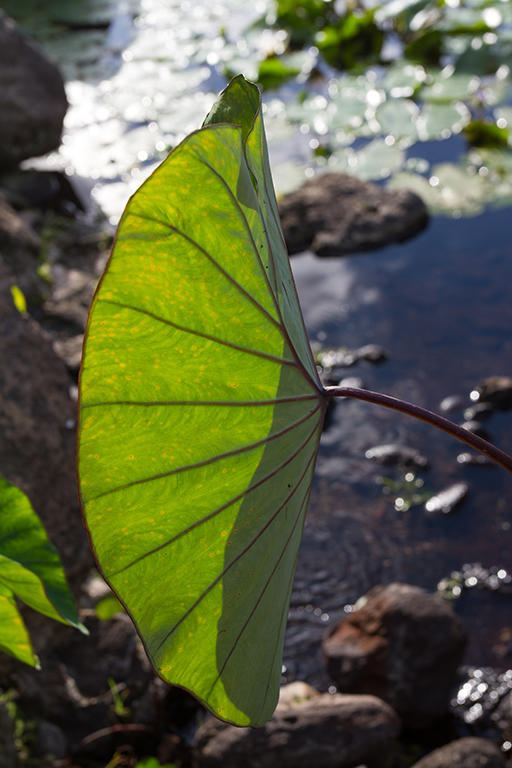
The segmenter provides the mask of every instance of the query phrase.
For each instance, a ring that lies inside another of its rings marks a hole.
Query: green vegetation
[[[86,628],[80,623],[73,598],[69,590],[58,554],[47,538],[46,533],[29,500],[19,489],[0,477],[0,621],[2,628],[0,635],[0,649],[31,666],[38,667],[39,663],[32,646],[28,632],[16,603],[16,597],[32,608],[53,619],[75,627],[88,634]]]
[[[122,219],[112,257],[92,305],[81,377],[81,417],[78,463],[83,506],[95,553],[103,575],[133,618],[151,659],[163,679],[190,689],[219,717],[242,724],[263,725],[275,709],[280,685],[282,645],[293,576],[325,408],[305,331],[282,237],[270,175],[257,88],[239,77],[223,93],[200,131],[189,135],[133,197]]]
[[[112,255],[91,306],[81,372],[78,470],[83,511],[100,571],[134,621],[152,663],[163,680],[189,690],[219,718],[240,725],[262,725],[271,717],[279,694],[283,640],[296,561],[328,397],[349,396],[378,403],[429,422],[481,450],[512,472],[512,459],[469,432],[428,411],[384,395],[346,387],[323,389],[309,345],[281,231],[271,178],[258,88],[239,75],[229,84],[208,115],[202,129],[189,135],[131,198],[120,223]],[[419,486],[410,478],[412,504]]]

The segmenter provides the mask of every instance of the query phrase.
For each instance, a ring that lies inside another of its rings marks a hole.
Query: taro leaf
[[[221,95],[200,130],[186,137],[131,198],[120,222],[112,255],[91,307],[82,366],[78,463],[83,509],[97,562],[105,578],[133,619],[151,660],[162,679],[188,689],[221,719],[241,725],[263,725],[273,713],[280,686],[283,638],[294,571],[324,415],[325,400],[309,347],[280,227],[270,172],[258,88],[238,75]]]
[[[1,619],[0,648],[27,663],[36,665],[28,634],[14,601],[14,595],[34,609],[58,621],[69,624],[88,633],[79,621],[74,601],[68,587],[59,556],[49,541],[42,525],[26,496],[19,489],[0,477],[0,615]]]

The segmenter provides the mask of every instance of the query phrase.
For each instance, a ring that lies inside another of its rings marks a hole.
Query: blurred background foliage
[[[218,92],[232,76],[241,72],[263,88],[271,157],[278,195],[291,191],[309,177],[332,169],[395,186],[407,186],[422,195],[432,212],[456,217],[477,215],[490,205],[508,205],[512,200],[512,106],[510,86],[512,59],[512,0],[342,0],[218,0],[169,0],[78,0],[72,4],[61,0],[4,0],[4,7],[59,62],[66,80],[70,106],[62,148],[45,160],[45,167],[62,168],[89,181],[88,190],[115,225],[128,197],[172,147],[200,124]]]

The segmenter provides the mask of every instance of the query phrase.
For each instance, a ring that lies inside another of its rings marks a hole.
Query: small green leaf
[[[39,669],[40,665],[37,657],[34,653],[28,631],[19,611],[13,593],[0,582],[0,650],[35,668]]]
[[[309,347],[281,229],[271,177],[258,88],[239,75],[226,88],[205,120],[204,127],[185,138],[131,198],[120,223],[112,255],[94,298],[87,328],[81,378],[78,462],[82,507],[100,571],[133,619],[153,665],[164,680],[188,689],[221,719],[241,725],[263,725],[276,706],[280,686],[283,642],[294,571],[327,401]]]
[[[22,291],[15,285],[11,285],[11,288],[10,288],[14,304],[16,308],[19,312],[23,314],[27,312],[27,305],[25,297]]]
[[[98,618],[102,620],[109,620],[115,616],[118,612],[125,610],[114,594],[108,594],[100,600],[94,607],[95,612]]]
[[[88,634],[86,628],[80,623],[73,598],[69,590],[59,556],[47,537],[45,530],[26,496],[19,489],[0,477],[0,585],[34,609],[56,620],[73,626]]]

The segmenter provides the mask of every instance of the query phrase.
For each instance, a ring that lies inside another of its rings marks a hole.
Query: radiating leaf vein
[[[235,207],[239,213],[252,245],[255,254],[261,267],[261,272],[273,301],[277,313],[282,324],[284,324],[278,300],[270,283],[267,272],[261,260],[258,248],[254,240],[253,234],[250,227],[245,214],[237,198],[233,193],[226,180],[208,163],[199,157],[200,161],[213,172],[225,187]],[[259,215],[263,230],[270,250],[270,245],[264,221],[261,212],[261,207],[257,199],[259,210]],[[250,169],[248,162],[246,166]]]
[[[108,490],[92,498],[91,500],[96,500],[101,497],[115,493],[126,488],[167,477],[172,475],[205,466],[235,455],[239,455],[246,452],[259,447],[283,436],[311,418],[323,405],[319,402],[314,410],[301,419],[282,430],[258,441],[222,454],[217,455],[203,461],[181,467],[151,476],[146,478],[142,478]]]
[[[178,228],[171,224],[140,213],[130,212],[131,216],[159,224],[166,227],[185,239],[198,250],[205,255],[208,259],[228,281],[237,288],[239,292],[245,296],[261,313],[279,329],[283,330],[282,324],[271,315],[253,296],[240,285],[241,284],[215,260],[211,254],[192,238]]]
[[[221,506],[204,517],[196,521],[186,528],[165,542],[141,555],[131,562],[118,570],[109,574],[110,578],[118,575],[148,557],[164,549],[196,528],[211,520],[226,509],[242,499],[277,474],[295,459],[306,447],[318,429],[318,421],[309,435],[296,451],[279,466],[239,494],[226,502]]]
[[[159,322],[163,323],[183,332],[206,339],[241,352],[266,359],[272,362],[297,367],[297,363],[295,361],[282,358],[274,355],[250,348],[245,347],[226,340],[223,340],[209,334],[182,326],[155,314],[146,309],[127,304],[110,299],[106,299],[102,297],[97,297],[99,301],[144,314]]]
[[[229,660],[244,632],[252,618],[266,591],[288,547],[298,522],[300,520],[304,506],[305,498],[298,510],[296,518],[289,535],[281,552],[278,559],[273,568],[269,577],[263,586],[262,590],[247,619],[236,638],[230,651],[226,657],[222,666],[218,674],[211,687],[208,695],[211,695],[213,689],[219,680]],[[250,546],[254,544],[253,540]]]
[[[123,400],[105,401],[83,404],[83,408],[113,405],[144,406],[194,406],[243,407],[262,406],[277,405],[282,403],[306,401],[311,400],[318,399],[318,394],[310,394],[308,395],[296,396],[292,397],[257,401],[239,401],[235,400],[225,401],[204,400],[162,401],[135,401]]]
[[[258,532],[247,546],[231,561],[202,593],[195,602],[183,615],[169,631],[164,637],[156,648],[155,652],[159,651],[164,643],[165,643],[178,627],[195,609],[200,603],[219,582],[233,566],[237,562],[249,551],[272,523],[285,506],[287,505],[300,486],[309,469],[311,464],[316,458],[314,453],[310,458],[297,484],[286,499]]]

